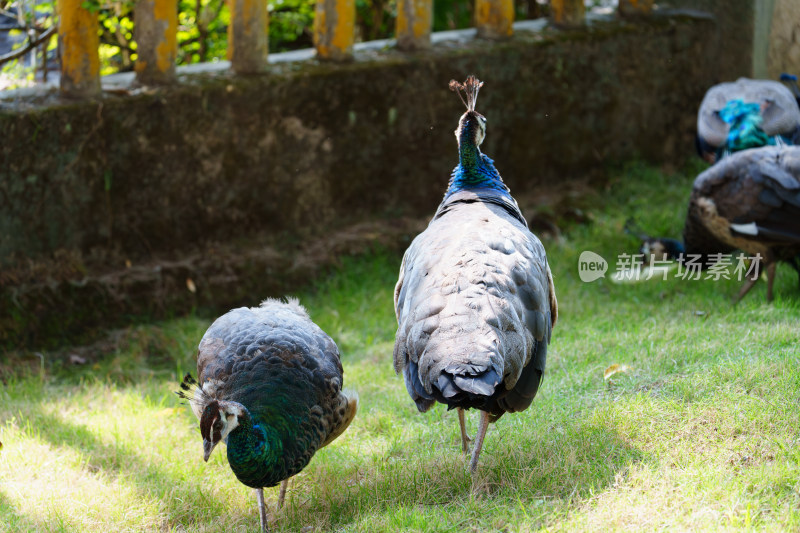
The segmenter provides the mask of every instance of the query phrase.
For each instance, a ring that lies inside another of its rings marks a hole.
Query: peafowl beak
[[[207,462],[212,452],[215,447],[216,443],[213,442],[206,439],[203,440],[204,456],[204,461]]]

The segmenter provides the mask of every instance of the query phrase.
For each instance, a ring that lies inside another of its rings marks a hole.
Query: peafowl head
[[[200,428],[203,439],[204,459],[207,462],[213,450],[220,441],[226,441],[229,434],[240,425],[240,420],[248,415],[247,411],[244,406],[236,402],[229,401],[211,400],[204,407],[200,420]]]
[[[681,254],[685,251],[683,244],[679,240],[668,238],[657,238],[647,237],[640,246],[639,253],[643,256],[643,260],[647,263],[653,263],[653,261],[663,261],[680,259]]]
[[[455,80],[451,80],[449,84],[450,89],[458,94],[459,97],[468,110],[460,117],[458,128],[454,131],[460,147],[468,146],[479,147],[485,138],[486,126],[486,118],[475,110],[478,93],[483,83],[471,74],[464,83],[460,83]]]
[[[214,397],[214,386],[213,381],[208,381],[201,387],[191,374],[187,372],[180,386],[182,390],[175,392],[179,397],[186,400],[190,403],[195,414],[200,420],[200,428],[203,439],[204,459],[207,462],[213,450],[220,441],[226,441],[229,434],[241,425],[241,421],[250,416],[246,408],[238,402],[219,400]]]
[[[672,238],[656,237],[652,237],[643,231],[634,220],[631,218],[626,221],[624,229],[625,233],[633,236],[640,240],[641,242],[638,252],[641,257],[643,262],[651,264],[655,261],[659,261],[678,260],[685,251],[685,247],[681,241]]]

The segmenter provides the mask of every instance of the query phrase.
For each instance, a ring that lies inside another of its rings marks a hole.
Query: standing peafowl
[[[301,472],[318,449],[330,443],[348,427],[357,412],[358,398],[354,392],[342,391],[343,371],[337,346],[330,337],[311,321],[305,309],[293,298],[286,303],[269,298],[258,307],[234,309],[216,320],[200,341],[197,365],[199,383],[187,374],[177,394],[190,402],[193,411],[199,420],[206,462],[217,443],[226,442],[228,462],[239,481],[256,490],[262,530],[268,528],[262,488],[281,484],[278,506],[282,505],[289,477]]]
[[[494,422],[507,412],[518,412],[528,408],[536,394],[544,373],[547,348],[557,316],[557,304],[553,281],[543,245],[528,229],[526,221],[491,160],[478,149],[485,136],[486,119],[474,109],[478,92],[483,83],[471,75],[464,84],[451,80],[450,88],[456,91],[467,108],[455,132],[459,150],[459,162],[452,174],[443,200],[426,230],[416,237],[404,255],[394,296],[398,327],[394,349],[394,370],[403,373],[408,392],[422,413],[438,401],[458,410],[463,452],[468,453],[469,446],[464,423],[464,409],[475,408],[482,411],[469,470],[475,471],[489,422]]]
[[[730,153],[750,148],[778,144],[797,144],[800,140],[800,109],[794,95],[786,85],[778,81],[741,78],[735,82],[721,83],[710,88],[706,93],[698,111],[696,146],[699,155],[710,163],[714,163]]]

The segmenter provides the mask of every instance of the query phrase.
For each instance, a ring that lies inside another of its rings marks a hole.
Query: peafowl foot
[[[462,451],[465,456],[469,454],[469,445],[470,439],[466,431],[464,410],[461,408],[457,409],[460,427],[461,435],[462,447]]]

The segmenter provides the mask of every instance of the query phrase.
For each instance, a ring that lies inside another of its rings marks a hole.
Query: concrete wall
[[[437,206],[457,157],[453,130],[464,108],[446,84],[473,72],[486,82],[477,107],[489,120],[484,147],[515,194],[522,194],[578,177],[601,177],[606,164],[639,156],[656,161],[676,161],[692,154],[696,107],[707,87],[729,73],[720,64],[718,23],[706,17],[660,16],[638,22],[596,21],[587,30],[518,32],[512,40],[496,43],[472,40],[442,42],[427,52],[406,56],[392,50],[361,52],[352,63],[340,65],[313,62],[275,64],[265,75],[237,78],[227,73],[192,76],[173,88],[83,102],[24,102],[0,108],[0,259],[0,344],[35,345],[49,339],[72,341],[93,328],[122,323],[134,316],[159,317],[205,307],[214,312],[287,292],[335,260],[336,254],[370,246],[373,240],[400,250]]]

